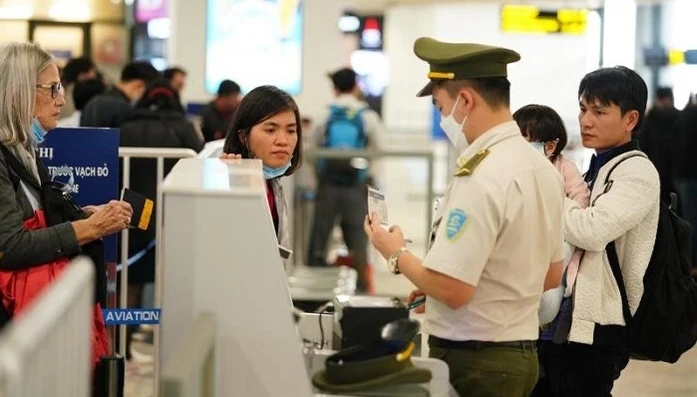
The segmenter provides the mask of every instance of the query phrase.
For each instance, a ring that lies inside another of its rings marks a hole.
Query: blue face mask
[[[32,138],[36,144],[41,144],[44,140],[45,136],[47,132],[41,125],[38,119],[34,118],[31,125]]]
[[[544,156],[547,157],[547,154],[545,150],[545,143],[535,141],[537,142],[530,142],[531,145]]]
[[[286,171],[290,168],[291,164],[290,160],[286,165],[279,167],[275,168],[267,166],[268,165],[263,165],[263,174],[266,180],[274,179],[281,176],[285,174]]]

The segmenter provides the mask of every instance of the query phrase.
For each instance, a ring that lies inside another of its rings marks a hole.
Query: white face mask
[[[458,96],[451,112],[448,116],[441,115],[440,126],[448,138],[455,147],[459,155],[470,145],[465,136],[463,128],[464,125],[467,120],[468,116],[465,117],[462,123],[459,123],[455,120],[454,115],[455,110],[459,102],[460,96]]]

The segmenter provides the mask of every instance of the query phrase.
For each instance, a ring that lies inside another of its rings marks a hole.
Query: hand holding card
[[[371,186],[367,186],[368,191],[367,195],[369,222],[371,214],[377,214],[380,219],[380,225],[383,230],[389,231],[390,227],[388,220],[388,212],[385,194],[376,188]],[[412,243],[412,239],[405,239],[405,243]]]
[[[375,213],[379,216],[380,220],[381,227],[386,230],[390,229],[389,228],[388,217],[388,212],[385,198],[384,194],[374,187],[368,186],[367,200],[368,202],[368,214],[372,214]]]
[[[121,200],[130,204],[133,210],[133,213],[129,227],[144,230],[148,229],[154,208],[154,204],[153,200],[147,198],[139,193],[129,189],[124,188],[122,192]]]

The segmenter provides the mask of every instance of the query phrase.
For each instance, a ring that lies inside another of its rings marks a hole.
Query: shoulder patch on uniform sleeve
[[[456,208],[451,210],[448,214],[446,226],[446,236],[449,241],[453,242],[458,239],[467,226],[468,220],[468,216],[463,209]]]
[[[475,154],[473,157],[465,161],[458,169],[455,173],[455,177],[470,176],[479,165],[490,153],[489,149],[483,149]]]

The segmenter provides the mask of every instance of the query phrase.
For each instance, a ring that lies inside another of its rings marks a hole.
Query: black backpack
[[[691,225],[677,215],[672,207],[661,201],[656,238],[651,257],[643,279],[644,292],[636,313],[631,316],[614,240],[606,246],[606,250],[612,271],[621,295],[624,319],[627,325],[628,345],[632,358],[641,360],[660,361],[671,363],[677,362],[681,355],[694,346],[697,341],[697,285],[691,276]],[[605,181],[606,192],[613,185],[610,176],[616,167],[629,158],[646,156],[637,154],[625,158],[613,166]]]

